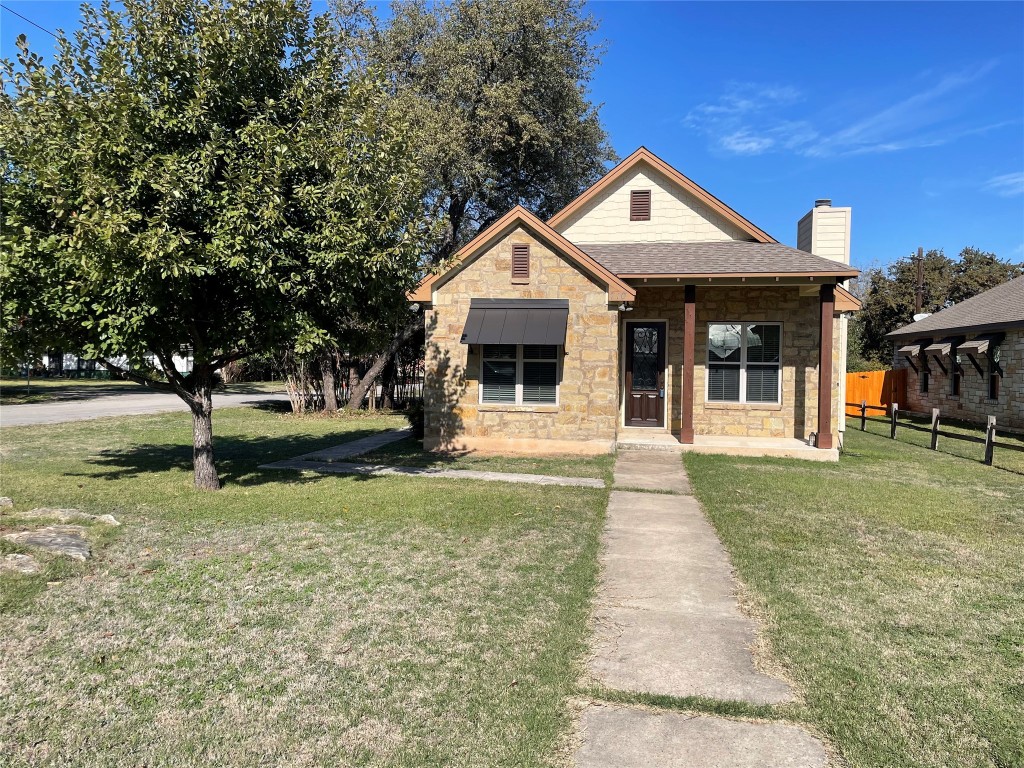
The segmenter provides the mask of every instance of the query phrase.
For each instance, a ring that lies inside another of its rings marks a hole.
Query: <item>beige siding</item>
[[[429,448],[545,452],[608,452],[614,445],[618,412],[618,345],[617,312],[608,305],[607,292],[568,261],[519,228],[479,256],[435,291],[433,308],[426,313],[425,445]],[[568,299],[570,306],[565,352],[562,362],[558,405],[525,405],[483,404],[479,403],[480,350],[460,343],[472,298]],[[527,243],[532,247],[529,283],[511,283],[511,250],[514,243]]]
[[[847,207],[833,207],[824,206],[814,208],[798,222],[797,247],[801,250],[835,261],[850,264],[850,239],[851,209]]]
[[[560,233],[575,243],[656,242],[750,240],[749,236],[737,227],[703,205],[695,198],[679,188],[657,171],[644,164],[626,174],[574,215],[557,227]],[[629,221],[630,191],[651,189],[651,220],[642,222]]]

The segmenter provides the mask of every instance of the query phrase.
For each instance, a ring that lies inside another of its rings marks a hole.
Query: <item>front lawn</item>
[[[806,704],[791,713],[818,726],[852,767],[1007,767],[1024,765],[1024,487],[1021,475],[851,429],[847,434],[846,452],[838,465],[693,455],[685,458],[695,491],[721,535],[756,610],[767,617],[767,638],[774,654],[806,692]]]
[[[579,674],[607,492],[601,490],[391,477],[308,476],[256,468],[266,461],[297,455],[403,424],[390,415],[306,420],[253,409],[221,409],[214,414],[218,464],[227,487],[213,494],[191,489],[191,425],[186,415],[176,413],[3,430],[2,494],[14,497],[17,507],[0,518],[0,529],[23,527],[16,513],[42,505],[114,514],[124,525],[114,531],[91,526],[98,556],[82,565],[53,560],[39,577],[0,575],[0,749],[5,765],[389,765],[531,766],[563,761],[571,722],[568,702]],[[0,553],[23,550],[3,543]]]

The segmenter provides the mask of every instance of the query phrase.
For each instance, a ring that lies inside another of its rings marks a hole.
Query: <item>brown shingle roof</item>
[[[1024,326],[1024,276],[1009,281],[922,319],[887,334],[888,338],[902,338],[960,331],[982,331]]]
[[[603,244],[578,244],[579,248],[618,276],[640,276],[663,275],[679,276],[740,275],[796,275],[854,276],[858,271],[846,264],[827,259],[777,243],[765,243],[741,241],[716,241],[712,242],[646,242]]]

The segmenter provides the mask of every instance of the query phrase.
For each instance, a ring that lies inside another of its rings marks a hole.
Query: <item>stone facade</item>
[[[656,171],[645,164],[626,174],[601,193],[599,198],[557,227],[558,231],[574,243],[660,242],[746,240],[749,235],[707,207]],[[651,216],[649,221],[629,221],[630,194],[631,190],[651,190]]]
[[[562,452],[607,452],[614,446],[618,416],[618,347],[617,310],[608,303],[607,289],[582,272],[580,268],[519,227],[471,261],[454,270],[435,286],[433,306],[426,314],[425,446],[429,448]],[[472,298],[568,299],[570,308],[565,346],[560,368],[558,405],[524,405],[484,404],[480,402],[481,349],[460,343]],[[530,281],[511,280],[511,253],[513,244],[530,244]]]
[[[896,368],[908,368],[906,399],[905,407],[915,412],[930,413],[932,408],[939,408],[943,416],[985,424],[988,416],[995,416],[997,425],[1018,429],[1024,428],[1024,329],[1009,330],[1000,346],[1000,366],[1004,373],[1000,386],[999,397],[994,400],[989,398],[986,362],[980,361],[987,376],[981,377],[966,355],[961,355],[962,378],[959,395],[952,395],[948,361],[945,374],[934,361],[929,361],[929,392],[920,392],[920,377],[902,356],[897,354],[894,363]],[[975,334],[968,334],[967,339],[974,338]]]
[[[698,287],[696,291],[695,316],[694,429],[696,435],[728,435],[742,437],[792,437],[805,440],[817,429],[819,295],[802,295],[798,287]],[[706,371],[708,323],[733,322],[777,322],[782,324],[782,402],[778,405],[758,405],[706,402]],[[681,428],[684,298],[683,287],[638,288],[635,309],[621,321],[667,320],[666,396],[669,406],[669,424],[672,432],[678,434]],[[838,400],[840,363],[839,324],[836,320],[833,335],[833,443],[836,444],[839,412]],[[624,396],[619,405],[624,409]]]

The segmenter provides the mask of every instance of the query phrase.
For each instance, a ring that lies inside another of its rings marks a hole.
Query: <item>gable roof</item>
[[[1024,327],[1024,277],[1018,277],[917,321],[886,334],[887,338],[898,338],[952,332],[977,332],[1009,328]]]
[[[410,295],[412,301],[431,302],[435,284],[467,264],[488,247],[517,227],[522,227],[561,254],[583,271],[607,287],[609,302],[632,301],[636,294],[634,289],[521,205],[518,205],[480,233],[454,255],[450,264],[445,270],[425,277]]]
[[[644,147],[640,147],[617,165],[598,181],[548,220],[550,227],[557,227],[583,208],[586,204],[624,175],[641,163],[650,166],[712,210],[750,236],[754,241],[764,243],[776,243],[776,240],[744,217],[655,155]]]
[[[859,271],[846,264],[814,255],[782,244],[741,241],[712,241],[708,242],[652,242],[597,244],[580,244],[580,248],[611,271],[623,278],[646,277],[714,277],[766,275],[799,276],[817,276],[841,278],[856,276]]]

